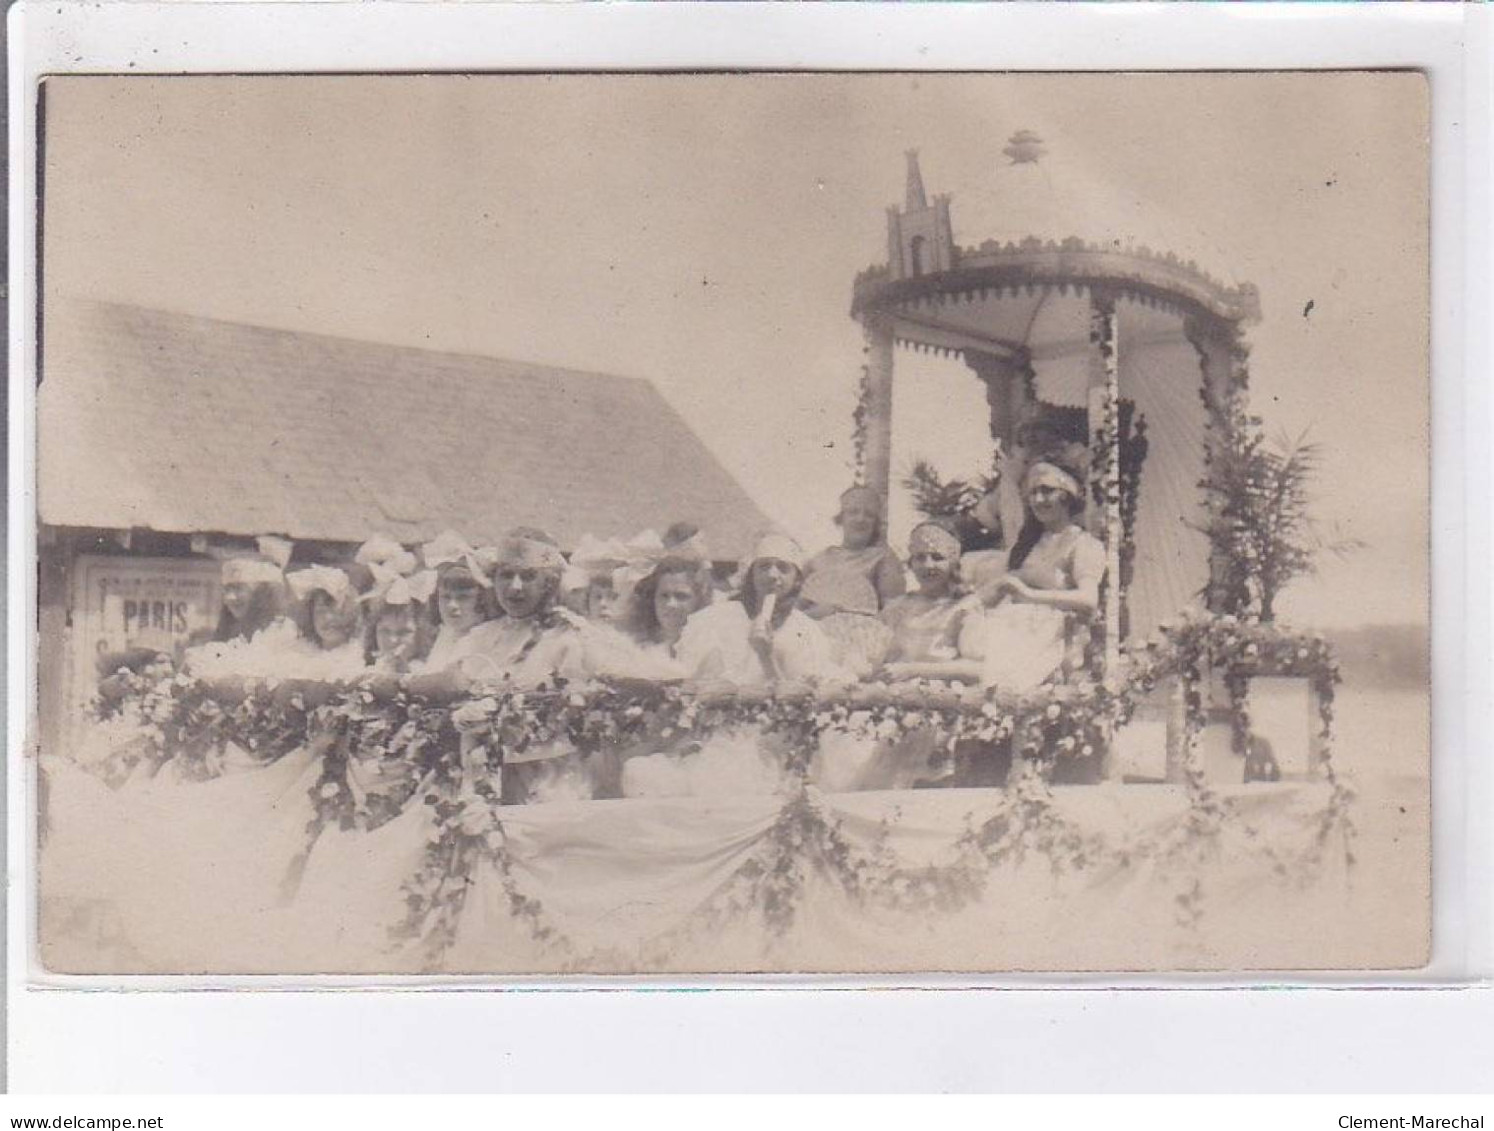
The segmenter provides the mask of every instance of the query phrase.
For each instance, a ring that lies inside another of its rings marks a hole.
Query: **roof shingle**
[[[685,519],[699,524],[718,558],[739,558],[770,521],[648,381],[292,332],[113,304],[71,301],[48,309],[38,410],[38,490],[41,521],[51,525],[240,534],[279,533],[292,538],[355,542],[383,530],[406,542],[425,540],[450,526],[483,543],[520,524],[542,527],[570,549],[583,533],[620,537]]]

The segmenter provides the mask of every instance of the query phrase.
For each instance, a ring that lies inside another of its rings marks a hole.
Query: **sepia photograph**
[[[63,76],[42,83],[36,424],[37,720],[31,748],[37,878],[34,975],[358,975],[365,979],[1122,974],[1417,971],[1431,960],[1429,95],[1422,73],[769,73]]]

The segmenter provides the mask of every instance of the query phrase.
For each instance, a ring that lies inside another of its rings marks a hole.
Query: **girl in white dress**
[[[961,654],[960,645],[965,618],[978,609],[965,599],[966,593],[961,584],[961,545],[958,535],[945,524],[933,520],[914,527],[909,540],[909,561],[919,589],[892,602],[883,613],[883,620],[893,632],[893,643],[881,675],[890,680],[929,679],[972,683],[980,681],[980,664]]]
[[[777,681],[844,681],[845,673],[834,663],[832,646],[817,624],[796,606],[803,581],[804,555],[798,544],[783,534],[768,534],[758,541],[738,597],[705,607],[689,618],[676,649],[689,677],[700,680],[724,680],[742,687],[759,687]]]
[[[398,920],[400,888],[418,864],[430,827],[430,812],[416,801],[425,770],[376,747],[367,748],[329,732],[322,748],[323,757],[337,756],[337,764],[314,785],[332,792],[345,782],[351,799],[351,820],[347,823],[319,821],[314,841],[308,843],[290,873],[286,891],[294,893],[295,905],[290,918],[308,953],[356,964],[376,961],[389,950],[389,927]],[[418,657],[436,586],[435,571],[416,571],[408,576],[377,562],[371,566],[376,581],[364,600],[368,607],[364,640],[368,674],[359,685],[378,699],[393,697],[422,666]],[[394,564],[413,568],[413,560]]]
[[[308,681],[345,682],[361,675],[366,664],[362,602],[353,577],[343,568],[315,565],[287,575],[287,585],[299,604],[299,629],[308,646],[304,657],[285,675]],[[360,576],[366,571],[359,567]]]
[[[916,680],[977,683],[981,674],[981,663],[960,654],[961,627],[972,609],[960,582],[960,537],[946,524],[930,520],[915,527],[909,538],[908,559],[919,588],[890,602],[881,617],[892,634],[892,643],[878,676],[889,682]],[[920,729],[907,734],[897,742],[866,743],[826,736],[815,764],[815,780],[825,791],[840,791],[909,788],[918,783],[941,780],[954,770],[953,758],[944,755],[933,731]]]
[[[671,675],[682,678],[686,671],[679,661],[678,649],[689,619],[711,603],[712,589],[709,565],[693,555],[674,553],[664,558],[634,589],[631,623],[635,636],[644,650],[669,662]]]
[[[184,668],[202,678],[265,676],[273,677],[288,653],[297,651],[298,630],[293,620],[286,615],[287,596],[282,564],[257,556],[229,558],[222,563],[222,609],[219,624],[210,641],[186,648],[181,660]]]
[[[679,643],[690,617],[711,603],[713,589],[708,563],[689,551],[670,554],[634,588],[631,622],[637,641],[638,661],[633,672],[617,673],[661,681],[682,680],[686,671],[678,656]],[[686,788],[678,774],[679,756],[669,748],[679,746],[680,740],[655,732],[626,749],[613,752],[606,760],[602,796],[654,796]]]
[[[1055,459],[1040,459],[1030,466],[1022,479],[1026,519],[1008,558],[1008,573],[980,589],[981,601],[991,609],[985,614],[983,684],[1012,693],[1031,690],[1057,674],[1065,662],[1071,629],[1095,613],[1105,569],[1104,546],[1084,529],[1078,520],[1084,509],[1084,490],[1079,474]]]
[[[437,585],[434,605],[438,627],[435,639],[424,661],[424,670],[431,674],[458,670],[467,658],[486,650],[498,611],[494,598],[491,574],[494,553],[489,549],[475,550],[458,533],[446,531],[421,549],[425,568],[435,571]]]
[[[701,608],[688,619],[674,650],[687,676],[707,684],[726,682],[741,688],[760,688],[776,683],[786,684],[847,681],[846,673],[835,663],[832,645],[817,624],[796,607],[802,580],[803,551],[785,536],[771,533],[757,542],[739,596]],[[623,768],[623,795],[633,797],[738,795],[746,793],[775,793],[785,787],[783,749],[755,726],[711,736],[696,753],[634,758]]]

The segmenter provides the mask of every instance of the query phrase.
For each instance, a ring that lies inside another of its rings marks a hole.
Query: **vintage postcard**
[[[1231,74],[508,74],[49,78],[43,85],[38,490],[37,963],[46,974],[644,975],[1416,970],[1430,959],[1428,87],[1415,72]]]

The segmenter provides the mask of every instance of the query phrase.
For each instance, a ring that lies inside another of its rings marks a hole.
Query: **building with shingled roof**
[[[568,551],[587,532],[606,539],[685,521],[697,524],[718,561],[735,561],[771,522],[649,381],[254,326],[118,304],[72,301],[49,306],[44,327],[37,446],[43,699],[61,706],[84,683],[94,654],[137,644],[168,644],[217,621],[217,545],[270,533],[293,540],[299,561],[336,561],[377,531],[415,545],[451,527],[481,545],[518,525],[545,528]]]

